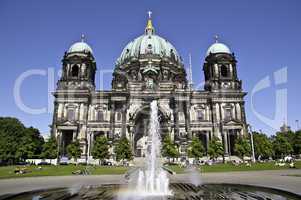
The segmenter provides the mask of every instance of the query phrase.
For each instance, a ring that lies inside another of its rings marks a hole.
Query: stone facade
[[[173,46],[166,40],[155,34],[151,19],[149,19],[144,34],[128,44],[117,61],[113,75],[112,87],[110,91],[95,90],[95,80],[96,64],[92,50],[84,41],[76,43],[66,52],[62,61],[62,75],[57,85],[57,89],[53,94],[55,98],[52,128],[52,134],[57,138],[61,155],[66,155],[66,146],[77,138],[80,142],[83,151],[82,158],[91,158],[91,150],[93,146],[93,142],[97,136],[105,135],[112,143],[123,136],[127,137],[131,143],[135,156],[144,156],[146,150],[147,130],[149,118],[150,102],[156,98],[158,102],[162,137],[168,134],[178,147],[182,156],[186,156],[186,148],[193,136],[200,138],[207,151],[209,141],[216,135],[223,143],[226,155],[233,155],[234,139],[247,133],[244,100],[246,93],[242,91],[242,82],[238,79],[236,67],[236,58],[224,44],[216,42],[208,50],[203,67],[205,78],[204,90],[196,90],[191,87],[191,83],[187,80],[186,72],[181,58]],[[114,157],[113,147],[111,150]]]

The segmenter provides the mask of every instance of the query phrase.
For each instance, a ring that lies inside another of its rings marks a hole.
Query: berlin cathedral
[[[116,62],[111,84],[112,90],[95,90],[95,75],[97,68],[92,49],[83,39],[73,44],[65,54],[62,60],[62,74],[57,84],[57,89],[53,94],[55,98],[54,104],[53,121],[51,127],[52,136],[56,137],[58,142],[61,156],[66,155],[66,146],[75,140],[79,140],[82,151],[82,158],[93,159],[91,153],[95,137],[103,136],[107,137],[111,144],[123,136],[127,137],[130,142],[135,157],[142,157],[146,154],[148,137],[147,133],[150,110],[150,102],[154,100],[158,101],[160,128],[162,138],[168,134],[172,141],[177,145],[181,157],[187,156],[187,149],[192,137],[198,137],[202,142],[207,152],[209,141],[215,136],[223,143],[225,156],[234,155],[234,142],[237,137],[247,134],[247,128],[244,104],[244,98],[246,94],[242,89],[242,83],[237,74],[237,62],[233,52],[224,44],[216,41],[207,50],[203,67],[205,82],[203,90],[194,90],[191,83],[191,72],[187,74],[181,57],[173,45],[167,40],[157,35],[150,16],[149,16],[146,27],[142,35],[129,42],[124,48]],[[113,145],[110,150],[114,158]]]

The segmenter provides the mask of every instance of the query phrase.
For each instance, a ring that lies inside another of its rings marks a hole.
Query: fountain
[[[146,163],[145,170],[141,169],[139,170],[138,179],[137,183],[136,190],[137,191],[145,196],[153,195],[158,196],[158,195],[163,196],[171,195],[172,194],[169,188],[169,180],[166,173],[162,168],[161,157],[161,139],[159,130],[160,126],[158,119],[158,110],[157,101],[151,101],[151,106],[150,125],[148,131],[148,150],[146,156]]]
[[[126,195],[123,193],[122,195],[127,197],[122,199],[133,199],[133,195],[137,199],[145,199],[148,197],[163,197],[172,195],[172,191],[169,188],[169,179],[166,172],[162,167],[161,158],[161,147],[160,126],[158,118],[158,108],[157,101],[155,100],[151,102],[150,124],[148,128],[148,149],[146,155],[146,160],[144,164],[143,168],[138,170],[138,176],[135,176],[131,179],[135,179],[137,180],[132,180],[135,184],[134,188],[129,188]]]

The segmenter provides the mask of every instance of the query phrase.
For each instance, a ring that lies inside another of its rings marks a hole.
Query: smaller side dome
[[[77,42],[72,45],[71,46],[68,51],[67,53],[82,52],[91,52],[89,53],[93,54],[92,48],[84,41],[85,36],[83,34],[81,37],[81,41],[79,42]]]
[[[211,45],[208,49],[206,53],[206,57],[207,56],[211,53],[215,54],[216,53],[224,53],[231,54],[231,52],[230,48],[226,45],[222,43],[218,42],[218,36],[215,36],[215,43]]]

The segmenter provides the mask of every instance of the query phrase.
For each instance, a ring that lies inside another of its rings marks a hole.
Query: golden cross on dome
[[[148,14],[149,19],[151,19],[152,12],[150,11],[147,12]]]
[[[151,18],[152,12],[150,11],[148,11],[148,16],[147,25],[145,31],[146,34],[154,34],[154,27],[153,27]]]

